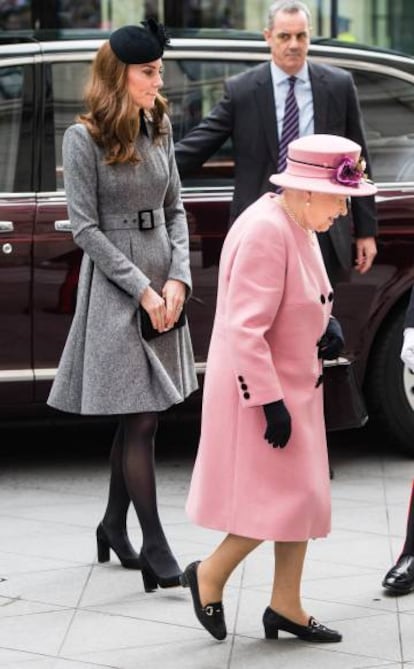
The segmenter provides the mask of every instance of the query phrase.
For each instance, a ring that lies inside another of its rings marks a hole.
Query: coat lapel
[[[314,134],[326,133],[328,131],[327,127],[328,119],[327,113],[328,109],[327,92],[329,96],[329,91],[327,91],[327,83],[323,73],[310,63],[309,66],[309,71],[311,83],[313,99],[314,117]]]
[[[270,152],[276,162],[276,158],[278,151],[278,135],[274,95],[270,67],[270,63],[266,63],[259,71],[256,80],[256,101],[268,144],[270,148]]]

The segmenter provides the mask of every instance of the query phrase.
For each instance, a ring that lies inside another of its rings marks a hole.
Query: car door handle
[[[14,226],[13,222],[9,221],[0,221],[0,233],[4,233],[11,232],[14,230]]]
[[[70,220],[56,220],[54,226],[56,231],[61,232],[70,232],[72,229],[71,225]]]

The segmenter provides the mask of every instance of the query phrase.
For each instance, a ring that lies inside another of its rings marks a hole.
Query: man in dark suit
[[[400,554],[396,562],[386,574],[382,582],[383,587],[387,590],[396,595],[405,594],[414,591],[414,481],[413,479],[407,519],[405,540]],[[400,356],[402,361],[410,370],[414,371],[414,286],[411,291],[410,299],[405,318],[403,334],[403,342]]]
[[[228,137],[232,138],[235,167],[235,186],[230,219],[235,219],[242,211],[262,194],[272,189],[268,176],[278,171],[279,141],[282,136],[284,110],[289,88],[289,77],[296,76],[295,93],[299,110],[299,135],[318,133],[338,134],[353,140],[363,147],[363,157],[368,158],[356,89],[350,74],[343,69],[307,62],[307,55],[309,46],[311,18],[309,10],[304,3],[292,0],[278,0],[269,8],[269,22],[263,34],[271,50],[271,62],[258,65],[225,81],[224,96],[203,121],[176,144],[176,159],[181,176],[185,177],[201,165],[222,146]],[[353,199],[351,206],[356,244],[356,269],[363,274],[370,268],[376,254],[376,241],[377,227],[374,196]],[[329,232],[319,234],[319,240],[330,279],[334,283],[346,277],[352,264],[351,251],[351,215],[338,225],[332,226]]]

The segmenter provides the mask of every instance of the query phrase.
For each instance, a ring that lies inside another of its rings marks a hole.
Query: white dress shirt
[[[306,62],[296,75],[297,79],[295,86],[295,94],[299,109],[299,132],[300,136],[309,135],[314,133],[314,114],[312,90],[308,66]],[[283,118],[286,99],[289,89],[289,75],[277,66],[272,59],[271,64],[271,72],[276,110],[276,114],[278,130],[278,137],[281,138],[283,127]]]

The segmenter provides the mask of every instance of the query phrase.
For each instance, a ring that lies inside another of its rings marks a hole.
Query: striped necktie
[[[299,110],[294,89],[297,78],[294,76],[290,76],[288,80],[289,82],[289,90],[286,99],[284,113],[282,135],[279,143],[278,154],[278,161],[277,172],[280,173],[286,168],[288,145],[291,141],[299,137]]]

